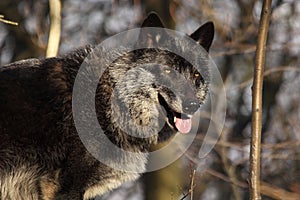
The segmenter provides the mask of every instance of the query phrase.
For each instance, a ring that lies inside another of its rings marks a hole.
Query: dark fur
[[[88,46],[61,57],[45,59],[31,59],[13,63],[0,68],[0,188],[0,194],[1,200],[12,199],[88,199],[104,193],[119,186],[124,182],[138,178],[139,174],[114,170],[98,161],[86,150],[79,138],[73,121],[72,110],[72,91],[74,82],[78,69],[85,58],[92,50],[92,46]],[[202,77],[194,77],[196,70],[182,58],[170,52],[153,48],[136,50],[123,56],[114,62],[104,73],[100,80],[96,95],[96,105],[98,120],[105,133],[112,142],[123,149],[136,152],[147,152],[150,145],[169,138],[177,132],[170,124],[166,123],[161,131],[148,138],[142,139],[128,135],[120,129],[116,127],[111,118],[111,101],[112,89],[116,87],[115,93],[117,102],[133,105],[129,109],[133,122],[141,125],[146,124],[154,118],[158,121],[162,111],[148,109],[149,105],[162,105],[166,109],[171,109],[179,113],[194,114],[194,109],[189,112],[183,112],[183,104],[186,98],[199,101],[199,106],[205,99],[207,91],[207,84]],[[157,62],[181,73],[197,87],[198,91],[182,91],[179,83],[176,87],[181,96],[176,97],[166,88],[159,85],[147,84],[150,93],[145,92],[144,88],[139,88],[141,83],[147,81],[152,82],[156,80],[146,80],[148,75],[155,74],[157,80],[163,80],[167,84],[177,77],[173,75],[166,75],[163,68],[135,71],[124,76],[127,71],[133,68],[139,63]],[[213,38],[213,23],[207,23],[192,34],[192,38],[197,41],[208,51]],[[142,27],[163,27],[162,23],[155,14],[150,14],[143,23]],[[146,157],[141,156],[141,168],[145,167]],[[140,129],[130,125],[131,130],[138,134]],[[126,122],[126,120],[120,112],[118,120]],[[145,108],[140,102],[148,102]],[[122,84],[116,83],[122,78]]]

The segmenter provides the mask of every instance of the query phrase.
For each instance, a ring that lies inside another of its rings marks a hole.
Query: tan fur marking
[[[59,183],[58,181],[60,170],[56,170],[52,176],[48,175],[41,178],[40,183],[41,190],[42,194],[43,200],[54,200],[55,196],[55,193],[58,191],[59,187]]]
[[[36,186],[37,176],[38,176],[36,173],[37,171],[35,166],[31,167],[25,166],[26,165],[22,166],[18,167],[20,168],[15,168],[6,174],[0,174],[0,199],[3,200],[34,200],[38,199],[38,195]]]
[[[101,195],[118,187],[124,183],[125,182],[135,180],[140,176],[138,174],[134,174],[128,175],[124,174],[124,176],[116,178],[108,179],[108,180],[98,184],[96,184],[90,187],[85,191],[83,199],[86,200],[93,198],[94,198],[98,195]]]

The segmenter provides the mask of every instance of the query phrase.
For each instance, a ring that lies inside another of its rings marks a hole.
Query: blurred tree
[[[45,17],[46,13],[44,12],[47,8],[46,4],[44,4],[48,2],[42,3],[36,3],[36,8],[30,7],[26,7],[18,1],[13,0],[11,1],[0,1],[0,12],[8,18],[12,19],[14,21],[18,22],[18,26],[5,25],[5,29],[7,32],[5,41],[8,43],[6,44],[14,47],[11,56],[11,60],[18,60],[26,58],[35,57],[41,57],[44,53],[44,48],[38,40],[38,33],[30,33],[26,27],[26,17],[30,17],[29,13],[35,13],[34,16],[40,19],[40,18]]]

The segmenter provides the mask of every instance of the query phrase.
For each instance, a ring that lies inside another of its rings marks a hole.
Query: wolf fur
[[[80,66],[84,60],[93,51],[93,46],[87,46],[63,56],[45,59],[31,59],[19,61],[0,68],[0,200],[27,199],[60,200],[92,199],[97,195],[101,195],[119,186],[124,182],[137,179],[140,175],[136,173],[116,170],[98,161],[88,152],[77,134],[72,113],[72,92],[74,81]],[[100,79],[96,94],[96,108],[98,120],[106,136],[116,145],[125,150],[140,153],[140,168],[145,169],[147,158],[143,153],[148,151],[151,145],[168,139],[178,132],[173,121],[174,116],[188,118],[193,115],[206,98],[208,84],[197,70],[181,57],[165,50],[151,48],[134,50],[119,58],[109,66]],[[212,41],[214,33],[213,24],[209,22],[197,29],[190,37],[200,44],[208,51]],[[157,14],[152,13],[143,22],[142,27],[164,27]],[[181,79],[172,70],[184,76],[196,90],[185,91]],[[164,67],[142,68],[130,71],[139,63],[145,64],[154,62],[159,63]],[[159,133],[156,128],[142,130],[142,126],[160,122],[165,121]],[[124,105],[131,116],[131,123],[119,109],[118,105]],[[166,87],[174,82],[177,78],[176,95]],[[134,136],[125,132],[117,124],[128,124],[127,129],[135,134]],[[158,37],[152,36],[146,38],[147,42],[161,42]],[[130,164],[130,158],[122,158]],[[152,84],[156,81],[163,83],[159,85]],[[117,102],[112,110],[113,101]],[[112,115],[117,116],[117,119],[112,119]],[[117,158],[114,165],[118,165]]]

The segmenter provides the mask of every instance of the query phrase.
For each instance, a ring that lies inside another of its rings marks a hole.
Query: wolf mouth
[[[158,94],[158,99],[161,106],[165,108],[167,120],[168,125],[172,128],[177,132],[179,131],[181,133],[185,134],[190,132],[192,126],[191,115],[180,113],[171,108],[161,94]]]

